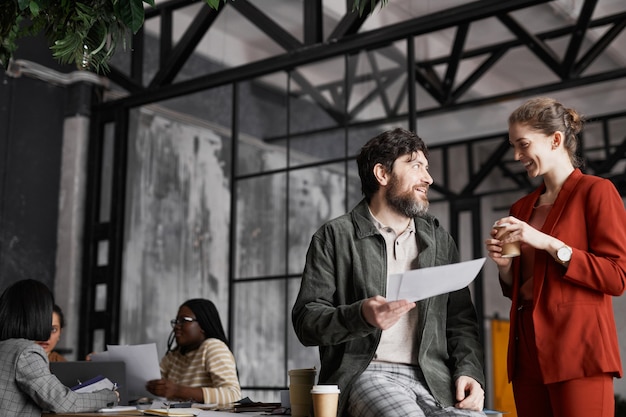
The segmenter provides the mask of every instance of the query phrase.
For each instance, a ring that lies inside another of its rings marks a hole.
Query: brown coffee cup
[[[316,368],[308,368],[306,369],[296,369],[288,371],[289,377],[289,392],[291,412],[291,417],[312,417],[312,401],[311,390],[315,383],[316,372]]]
[[[520,241],[514,241],[516,242],[505,243],[502,245],[502,249],[501,256],[504,258],[509,258],[518,256],[521,254]],[[507,237],[510,232],[505,230],[504,227],[509,225],[508,223],[504,223],[498,225],[494,224],[494,228],[498,229],[495,239],[502,240]]]

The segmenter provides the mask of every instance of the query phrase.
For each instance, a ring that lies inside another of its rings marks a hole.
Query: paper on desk
[[[161,378],[157,349],[154,342],[149,344],[127,345],[107,345],[107,351],[90,355],[93,361],[124,361],[126,366],[126,383],[129,400],[134,400],[144,397],[152,397],[153,395],[148,392],[145,387],[147,381]]]
[[[101,375],[98,376],[86,381],[82,382],[75,386],[70,389],[78,393],[89,393],[105,389],[113,390],[115,388],[115,384],[107,378]]]
[[[201,414],[202,410],[195,408],[173,408],[169,409],[150,409],[142,410],[143,415],[158,416],[164,416],[187,417],[192,417],[197,416]]]
[[[389,276],[387,286],[387,293],[386,300],[391,301],[405,299],[409,301],[417,301],[463,288],[473,281],[482,267],[486,258],[480,258],[474,260],[452,264],[413,270],[398,274],[393,274]]]

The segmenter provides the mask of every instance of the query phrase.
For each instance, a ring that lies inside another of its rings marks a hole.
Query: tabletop
[[[131,411],[109,412],[98,412],[76,413],[42,413],[42,417],[117,417],[140,416],[145,416],[140,410],[133,410]],[[269,414],[262,414],[255,412],[238,412],[236,413],[228,411],[216,411],[202,410],[198,417],[226,417],[236,415],[251,417],[265,417]]]
[[[69,413],[42,413],[42,417],[106,417],[119,417],[138,416],[142,416],[144,415],[141,411],[137,410],[131,411],[109,412],[104,413],[102,412]]]

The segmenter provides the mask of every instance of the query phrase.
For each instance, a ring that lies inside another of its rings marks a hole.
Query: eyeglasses
[[[173,328],[177,326],[178,325],[183,326],[184,324],[194,322],[198,320],[191,317],[179,317],[181,318],[177,318],[170,321],[171,325]]]

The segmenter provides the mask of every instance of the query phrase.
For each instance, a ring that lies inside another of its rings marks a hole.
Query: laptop
[[[91,362],[93,361],[69,361],[67,362],[50,362],[50,371],[65,385],[70,388],[75,386],[84,381],[91,379],[100,375],[107,378],[118,385],[118,391],[120,395],[120,405],[128,405],[128,401],[126,378],[126,367],[124,361]]]

